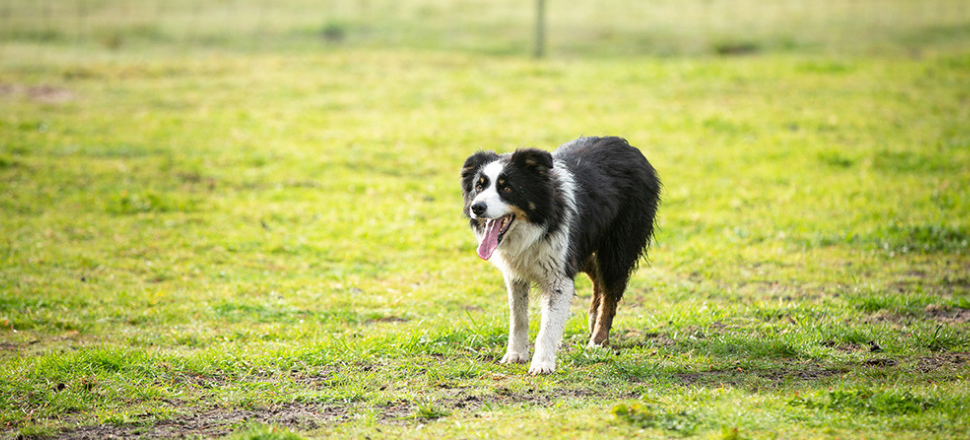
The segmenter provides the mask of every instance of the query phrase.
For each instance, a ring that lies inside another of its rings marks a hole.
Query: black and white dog
[[[564,144],[552,153],[536,149],[521,149],[503,156],[492,152],[478,152],[467,159],[461,172],[465,214],[479,243],[477,251],[480,257],[490,261],[502,271],[508,291],[510,318],[508,346],[501,363],[526,362],[529,355],[528,326],[528,294],[533,283],[541,290],[541,323],[529,372],[533,375],[555,371],[556,358],[574,293],[574,278],[580,271],[588,274],[594,286],[589,312],[590,346],[606,345],[617,305],[639,260],[643,256],[654,232],[655,216],[659,202],[660,182],[654,169],[639,150],[617,137],[585,137]]]

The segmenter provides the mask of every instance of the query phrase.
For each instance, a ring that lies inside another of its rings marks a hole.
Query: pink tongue
[[[496,219],[497,220],[486,220],[485,230],[485,234],[477,250],[478,255],[485,260],[489,259],[498,245],[498,236],[501,229],[499,226],[500,221]]]

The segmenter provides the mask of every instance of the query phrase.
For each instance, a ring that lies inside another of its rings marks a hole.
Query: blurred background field
[[[461,437],[471,429],[483,437],[675,436],[713,438],[964,438],[970,428],[970,326],[970,1],[802,1],[696,0],[546,2],[546,57],[534,59],[536,3],[505,1],[0,0],[0,438],[219,436],[267,423],[319,438]],[[623,135],[653,162],[665,183],[657,240],[620,305],[613,350],[584,349],[589,280],[580,276],[556,376],[531,378],[521,365],[500,365],[508,322],[501,273],[478,257],[462,211],[457,169],[477,149],[552,148],[581,135]]]
[[[278,1],[230,0],[3,0],[0,4],[0,40],[117,49],[128,47],[175,50],[191,47],[282,50],[332,45],[440,49],[496,54],[531,54],[535,40],[536,2],[501,0],[345,0],[284,0]],[[820,0],[811,2],[796,0],[704,0],[604,1],[546,1],[547,52],[556,56],[677,55],[732,54],[760,52],[881,53],[952,50],[970,42],[970,3],[960,0]]]

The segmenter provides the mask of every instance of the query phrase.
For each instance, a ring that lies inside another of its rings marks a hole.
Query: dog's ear
[[[472,191],[472,181],[475,177],[479,168],[483,165],[499,158],[499,157],[496,153],[489,151],[480,151],[467,158],[461,170],[462,188],[466,194]]]
[[[547,175],[549,170],[553,167],[553,162],[552,155],[548,152],[543,150],[531,148],[516,150],[511,157],[511,162],[516,165],[526,169],[532,170],[543,176]]]

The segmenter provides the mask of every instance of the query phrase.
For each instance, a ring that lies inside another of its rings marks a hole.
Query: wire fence
[[[326,45],[452,49],[497,53],[530,53],[535,49],[537,12],[535,1],[503,0],[0,0],[0,43],[61,45],[65,47],[118,49],[165,45],[176,48],[207,46],[247,49],[280,49]],[[652,0],[575,0],[545,2],[544,13],[548,51],[555,54],[730,54],[766,51],[864,52],[940,50],[965,50],[970,44],[970,1],[962,0]]]

